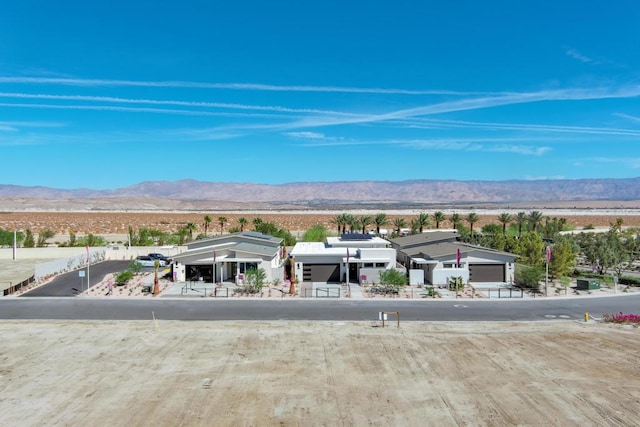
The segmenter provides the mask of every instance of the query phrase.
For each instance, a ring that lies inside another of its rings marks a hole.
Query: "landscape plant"
[[[450,277],[449,280],[449,290],[457,292],[460,291],[464,289],[464,282],[463,277],[459,276],[455,277]]]
[[[0,246],[13,246],[14,232],[6,230],[0,229]],[[16,232],[15,236],[18,243],[24,240],[24,234],[21,232]]]
[[[320,225],[315,225],[309,229],[303,234],[302,241],[307,242],[325,242],[329,235],[329,231],[324,226]]]
[[[123,286],[127,284],[134,276],[135,275],[133,271],[129,270],[125,270],[115,275],[114,279],[115,283],[115,285],[119,286]]]
[[[37,246],[39,247],[43,247],[47,244],[47,240],[53,237],[54,237],[55,233],[50,229],[45,229],[38,234]]]
[[[256,294],[261,292],[266,282],[266,274],[265,270],[261,268],[257,269],[256,268],[252,268],[246,271],[244,279],[244,285],[241,291],[251,294]]]
[[[32,231],[28,228],[25,233],[25,237],[23,243],[23,247],[27,248],[31,248],[35,247],[35,240]]]
[[[541,280],[544,278],[545,272],[542,268],[534,266],[530,266],[516,265],[515,274],[515,281],[516,285],[524,288],[533,289],[537,289]]]
[[[379,277],[380,282],[377,288],[376,292],[388,294],[391,293],[397,294],[402,288],[408,284],[408,279],[405,274],[395,269],[388,269],[380,272]]]
[[[602,321],[606,323],[626,324],[630,324],[636,326],[636,327],[640,326],[640,315],[636,314],[627,314],[620,312],[616,314],[604,314],[602,317]]]
[[[266,222],[260,219],[259,221],[254,220],[254,226],[256,231],[263,234],[281,238],[284,240],[284,246],[294,246],[296,242],[295,237],[288,231],[277,227],[274,223]]]

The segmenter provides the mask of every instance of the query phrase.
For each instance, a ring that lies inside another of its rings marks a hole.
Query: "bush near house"
[[[261,292],[266,282],[266,272],[263,268],[257,269],[253,268],[246,271],[244,281],[244,286],[235,289],[235,292],[239,293],[256,294]]]
[[[540,282],[544,277],[545,273],[543,269],[539,267],[533,267],[521,265],[516,265],[515,274],[515,281],[516,285],[524,288],[533,289],[538,289]]]
[[[380,271],[380,284],[372,289],[372,292],[376,293],[385,294],[398,294],[401,289],[408,284],[408,279],[406,275],[395,269],[388,270]]]

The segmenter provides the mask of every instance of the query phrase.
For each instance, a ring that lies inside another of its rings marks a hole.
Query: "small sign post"
[[[385,323],[388,319],[388,314],[393,314],[396,316],[397,322],[397,326],[399,329],[400,325],[400,315],[399,311],[393,311],[389,312],[379,312],[379,318],[382,322],[382,327],[384,328],[385,327]]]

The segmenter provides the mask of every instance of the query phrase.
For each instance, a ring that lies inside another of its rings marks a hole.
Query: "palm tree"
[[[346,230],[345,229],[345,228],[347,224],[347,214],[343,213],[342,213],[334,217],[331,221],[331,223],[337,226],[337,230],[338,234],[344,234]]]
[[[422,212],[418,215],[416,225],[418,225],[418,229],[420,233],[422,233],[424,228],[429,226],[430,224],[429,214]]]
[[[189,239],[190,241],[193,240],[193,233],[197,228],[198,227],[196,223],[194,222],[187,222],[187,223],[184,228],[187,232],[189,235]]]
[[[376,233],[379,237],[380,233],[380,228],[385,225],[389,224],[389,220],[386,214],[382,213],[377,213],[373,220],[373,222],[376,227]]]
[[[470,234],[472,241],[473,239],[473,227],[475,223],[479,222],[480,218],[479,217],[476,213],[472,212],[467,215],[466,220],[469,223],[470,227]]]
[[[531,227],[531,230],[535,233],[538,226],[539,225],[541,224],[543,217],[542,213],[539,211],[531,211],[528,216],[527,219],[528,222]]]
[[[414,218],[411,220],[411,224],[410,226],[411,230],[411,234],[417,234],[418,232],[421,228],[420,222],[418,218]]]
[[[218,224],[220,225],[221,231],[221,236],[223,233],[224,225],[226,224],[227,220],[227,218],[223,216],[219,217],[218,218]]]
[[[401,230],[402,228],[406,228],[406,220],[403,218],[399,217],[394,219],[393,224],[394,227],[398,236],[400,236]]]
[[[263,223],[263,220],[259,217],[255,217],[252,222],[254,226],[254,230],[256,230],[257,231],[259,226]]]
[[[441,211],[436,211],[435,213],[434,211],[433,218],[434,220],[436,225],[436,229],[440,229],[439,228],[440,223],[445,221],[447,219],[446,218],[445,214]]]
[[[502,224],[502,227],[503,235],[506,235],[506,226],[510,223],[511,223],[513,219],[511,215],[508,213],[502,213],[497,217],[498,221]]]
[[[527,221],[527,216],[525,212],[518,212],[515,217],[514,221],[518,226],[518,237],[519,239],[522,235],[522,230],[523,226]]]
[[[208,230],[210,223],[211,225],[212,220],[211,216],[207,215],[205,215],[204,218],[204,233],[206,237]]]
[[[240,217],[239,219],[238,217],[238,222],[240,225],[240,231],[243,232],[245,227],[248,225],[248,220],[244,217]]]
[[[461,215],[457,213],[453,213],[449,219],[452,224],[454,229],[456,230],[459,228],[458,227],[462,221]]]
[[[347,222],[349,226],[350,230],[350,233],[354,233],[360,226],[360,220],[354,215],[348,214],[347,217]]]
[[[362,234],[366,234],[366,229],[369,225],[373,224],[374,219],[370,216],[366,215],[363,215],[358,219],[359,223],[360,227],[361,225]]]

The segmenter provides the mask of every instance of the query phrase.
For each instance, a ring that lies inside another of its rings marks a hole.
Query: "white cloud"
[[[570,57],[584,63],[596,63],[594,59],[584,55],[579,52],[575,49],[571,48],[567,48],[565,51],[565,54]]]
[[[282,113],[326,114],[328,115],[351,116],[358,116],[354,114],[332,111],[313,109],[297,109],[279,106],[252,105],[228,103],[167,100],[137,99],[113,97],[95,96],[71,95],[32,94],[24,93],[12,93],[0,92],[0,97],[8,98],[31,99],[60,100],[99,102],[131,104],[172,105],[177,106],[230,109],[249,110],[268,111]]]
[[[405,140],[401,139],[379,140],[344,140],[336,138],[324,138],[318,142],[302,144],[309,147],[332,146],[360,146],[367,145],[371,146],[390,145],[401,146],[408,149],[431,150],[463,151],[494,152],[505,152],[524,155],[542,156],[553,149],[546,146],[513,144],[523,140],[516,138],[461,138],[439,139],[409,139]]]
[[[326,136],[322,133],[304,131],[302,132],[288,132],[284,134],[295,138],[314,139],[326,139]]]
[[[640,169],[640,158],[628,157],[593,157],[595,158],[584,159],[584,162],[589,163],[597,162],[599,163],[616,164],[632,169]]]
[[[22,108],[45,109],[76,110],[113,111],[141,113],[149,113],[170,114],[196,116],[231,117],[268,118],[275,118],[279,116],[273,114],[261,113],[245,113],[223,112],[215,112],[195,110],[169,109],[142,107],[124,107],[105,105],[78,105],[56,104],[31,104],[9,103],[0,103],[0,107]]]
[[[426,95],[480,96],[481,95],[496,94],[491,92],[474,91],[468,92],[445,90],[411,90],[391,88],[370,88],[327,86],[301,85],[273,85],[257,83],[216,83],[181,81],[141,81],[101,79],[58,78],[36,77],[0,76],[0,83],[39,84],[48,84],[91,87],[104,86],[159,87],[214,89],[240,90],[271,91],[302,92],[359,93],[382,94]],[[501,94],[508,94],[507,91]]]
[[[527,180],[562,180],[566,178],[564,175],[553,175],[551,176],[525,176],[524,179]]]
[[[541,156],[552,150],[552,148],[543,146],[537,146],[515,145],[500,144],[492,147],[487,147],[486,151],[497,152],[507,152],[526,155]]]
[[[635,123],[640,122],[640,117],[638,117],[623,113],[614,113],[615,116],[626,119]]]
[[[635,98],[640,96],[640,85],[618,88],[565,89],[491,96],[458,100],[432,104],[380,114],[362,115],[354,117],[308,117],[301,120],[276,126],[268,125],[264,128],[276,128],[281,130],[290,129],[353,124],[361,124],[403,119],[462,111],[469,111],[509,105],[533,103],[548,101],[554,101],[558,102],[565,101],[588,100],[622,98]]]
[[[563,133],[621,135],[640,136],[640,130],[631,129],[573,126],[557,125],[509,123],[481,122],[476,122],[452,120],[447,120],[416,118],[411,118],[401,122],[407,125],[407,127],[422,128],[422,123],[426,124],[423,128],[430,129],[435,127],[446,128],[473,128],[489,130],[506,130],[529,131],[553,133]],[[626,117],[630,119],[634,119],[630,116]]]

